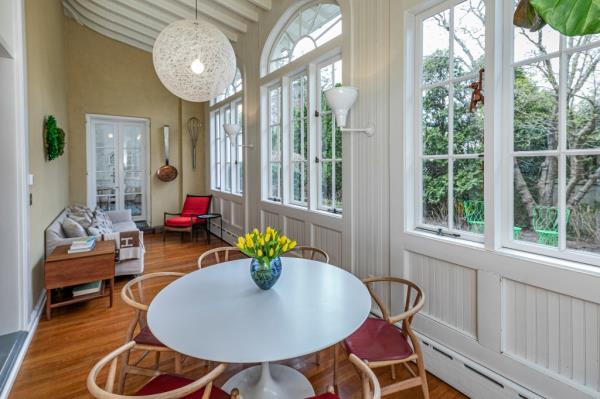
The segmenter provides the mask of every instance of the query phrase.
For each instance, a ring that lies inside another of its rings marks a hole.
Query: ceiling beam
[[[111,12],[98,4],[102,4],[97,0],[75,0],[83,7],[89,11],[109,21],[112,21],[122,26],[130,29],[154,39],[156,38],[160,31],[148,26],[117,12]]]
[[[270,11],[272,8],[272,1],[270,0],[247,0],[251,3],[267,11]]]
[[[143,11],[143,12],[156,18],[163,18],[168,15],[171,22],[181,19],[194,19],[195,15],[190,9],[175,3],[164,0],[115,0],[121,2],[125,1],[130,2],[135,1],[135,7]],[[200,14],[198,18],[201,20],[206,21],[215,25],[222,31],[229,40],[236,42],[238,38],[238,36],[236,32],[215,20],[208,19],[204,15]]]
[[[243,17],[253,22],[258,22],[259,18],[259,14],[255,6],[252,5],[245,0],[212,0],[242,17]]]
[[[145,51],[150,52],[152,51],[152,46],[138,41],[123,34],[105,28],[92,21],[87,19],[82,15],[78,13],[78,11],[69,4],[68,0],[63,0],[63,6],[66,12],[76,20],[80,25],[84,25],[97,32],[105,36],[115,40],[132,46]]]
[[[210,4],[202,0],[194,1],[196,0],[174,0],[185,7],[193,19],[195,15],[195,8],[197,3],[199,13],[203,14],[207,17],[217,20],[231,28],[243,33],[247,32],[247,24],[244,22],[232,16],[229,12],[220,10],[214,3]],[[168,2],[170,8],[175,8],[175,4],[172,2]]]
[[[169,24],[165,21],[160,21],[154,18],[150,17],[143,13],[126,5],[120,4],[114,0],[88,0],[101,7],[106,9],[110,12],[120,15],[128,19],[139,23],[146,26],[151,29],[155,30],[158,34],[160,32]]]
[[[124,25],[119,24],[96,14],[83,7],[79,0],[67,0],[67,2],[72,9],[85,21],[92,23],[105,29],[122,35],[152,48],[155,38],[151,35],[149,36],[135,31]]]

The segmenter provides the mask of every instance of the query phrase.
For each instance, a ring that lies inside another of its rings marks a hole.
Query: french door
[[[149,173],[149,120],[141,118],[121,117],[97,115],[87,115],[87,154],[88,206],[93,207],[97,206],[105,210],[130,210],[134,220],[147,220]]]

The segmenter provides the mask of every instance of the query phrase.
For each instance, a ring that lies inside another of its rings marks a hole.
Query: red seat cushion
[[[406,338],[398,328],[381,319],[372,318],[368,318],[359,329],[344,341],[347,352],[354,354],[361,359],[369,361],[401,360],[406,358],[414,353]]]
[[[194,217],[195,218],[193,218],[189,216],[185,217],[181,216],[182,217],[171,217],[166,219],[165,221],[165,225],[169,227],[189,227],[193,224],[194,224],[206,221],[205,220],[201,220]]]
[[[193,216],[202,215],[208,213],[212,196],[194,196],[188,195],[185,200],[181,214],[181,216]]]
[[[337,394],[329,393],[325,393],[314,397],[308,398],[306,399],[340,399],[340,398]]]
[[[148,327],[141,329],[140,331],[133,339],[136,343],[142,345],[159,346],[164,347],[165,345],[160,342],[152,333]]]
[[[180,388],[194,382],[194,380],[179,376],[166,374],[158,376],[150,381],[139,390],[136,394],[136,396],[149,395],[167,392],[173,390]],[[210,399],[230,399],[230,395],[219,388],[213,385],[210,394]],[[204,392],[204,388],[184,397],[184,399],[201,399]]]

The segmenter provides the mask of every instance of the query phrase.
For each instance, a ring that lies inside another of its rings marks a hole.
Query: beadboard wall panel
[[[338,266],[342,266],[342,235],[340,231],[333,230],[319,225],[313,224],[312,227],[311,241],[313,246],[320,248],[327,252],[330,258],[330,263]]]
[[[596,391],[600,391],[600,323],[600,305],[508,279],[503,279],[503,294],[504,298],[503,311],[504,326],[503,331],[503,350],[508,355],[542,368],[556,375]]]
[[[455,329],[475,339],[477,331],[477,305],[476,301],[477,291],[477,272],[472,269],[409,251],[405,251],[406,278],[421,287],[427,296],[422,313]]]
[[[284,226],[283,230],[286,235],[291,238],[295,239],[298,243],[298,245],[305,245],[309,242],[306,238],[305,225],[305,221],[291,217],[284,216]]]
[[[222,219],[224,232],[223,239],[229,242],[233,242],[237,236],[244,234],[244,224],[245,216],[243,204],[243,197],[230,194],[213,191],[213,198],[211,207],[213,212],[222,214]],[[217,219],[211,221],[211,231],[216,234],[220,234],[221,221]]]

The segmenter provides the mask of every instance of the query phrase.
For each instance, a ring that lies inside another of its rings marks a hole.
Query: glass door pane
[[[145,144],[144,125],[140,123],[121,123],[122,167],[123,175],[122,188],[122,199],[123,209],[130,209],[133,217],[139,217],[144,215],[144,196]]]
[[[105,210],[115,210],[117,205],[118,180],[117,157],[117,137],[118,133],[117,124],[108,122],[96,122],[94,125],[95,139],[95,156],[96,160],[95,164],[96,186],[96,205]]]

